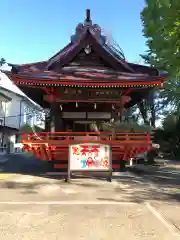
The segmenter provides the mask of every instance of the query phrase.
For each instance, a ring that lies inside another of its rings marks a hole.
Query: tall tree
[[[168,111],[180,113],[180,86],[179,82],[180,74],[180,16],[180,0],[146,0],[146,5],[141,14],[143,25],[143,30],[144,34],[147,39],[146,43],[149,49],[146,55],[141,55],[145,62],[159,69],[168,71],[169,75],[169,80],[165,84],[163,90],[158,91],[159,105],[159,111],[164,114]]]
[[[155,136],[154,134],[155,141],[159,143],[163,152],[165,152],[169,155],[179,158],[180,156],[180,118],[178,114],[174,113],[173,114],[166,115],[168,116],[164,119],[162,126],[162,129],[157,129],[155,132]]]
[[[164,90],[157,88],[150,90],[149,96],[147,96],[146,107],[146,108],[150,115],[150,119],[148,119],[150,125],[154,127],[155,127],[155,123],[157,119],[158,121],[160,117],[161,114],[162,116],[162,109],[164,113],[164,104],[161,102],[164,101],[164,96],[162,96],[162,91],[164,91]],[[148,52],[145,54],[140,54],[140,56],[146,64],[150,66],[151,67],[156,67],[156,61],[155,57],[151,52],[149,49]]]
[[[146,5],[141,14],[143,25],[143,31],[146,38],[147,36],[147,45],[149,49],[149,55],[154,64],[160,69],[167,70],[171,76],[176,77],[180,75],[180,63],[179,65],[180,59],[180,0],[146,0]]]
[[[156,113],[156,117],[158,117],[158,115],[164,115],[166,116],[167,114],[176,112],[177,115],[178,111],[180,115],[180,90],[179,77],[170,77],[164,84],[164,85],[163,89],[155,89],[154,94],[154,105],[152,105],[152,111],[154,106],[154,112],[152,112],[153,115],[155,111]],[[145,63],[153,67],[159,67],[156,65],[156,61],[154,57],[150,51],[149,50],[147,54],[140,55],[143,59]]]

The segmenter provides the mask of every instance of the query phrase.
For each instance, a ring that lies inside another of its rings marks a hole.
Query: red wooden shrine
[[[153,88],[161,88],[167,77],[161,76],[156,69],[140,65],[127,62],[124,58],[123,53],[112,46],[108,45],[106,36],[104,36],[99,25],[93,24],[90,15],[90,9],[86,13],[86,18],[83,24],[78,24],[74,35],[72,35],[69,44],[56,54],[46,61],[20,65],[8,64],[12,66],[12,71],[7,73],[14,83],[32,99],[44,108],[50,110],[50,116],[46,118],[46,128],[45,132],[36,134],[27,134],[23,136],[23,142],[25,149],[33,153],[41,159],[49,161],[57,171],[66,171],[68,166],[68,152],[69,144],[81,143],[110,144],[112,152],[112,169],[120,168],[122,161],[128,160],[133,157],[150,149],[152,144],[151,134],[129,133],[115,133],[95,132],[96,138],[90,140],[86,133],[90,131],[87,125],[93,121],[108,121],[113,118],[123,121],[127,114],[128,110],[133,106],[147,97]],[[70,127],[71,132],[67,132]],[[88,133],[92,136],[92,131]]]

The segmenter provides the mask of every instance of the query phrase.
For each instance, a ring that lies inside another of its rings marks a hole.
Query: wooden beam
[[[83,100],[77,99],[55,99],[55,96],[44,95],[43,98],[44,101],[49,102],[65,103],[69,102],[70,103],[77,103],[75,102],[82,103],[102,103],[117,104],[119,103],[119,100],[107,99],[103,99],[99,100],[98,98],[96,99],[81,99]]]

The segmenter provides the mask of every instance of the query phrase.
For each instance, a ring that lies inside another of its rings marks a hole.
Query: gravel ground
[[[12,239],[13,236],[17,239],[38,239],[49,239],[49,238],[62,240],[91,239],[103,240],[110,239],[116,240],[117,239],[137,239],[141,240],[152,239],[175,240],[180,238],[177,234],[179,232],[173,224],[177,224],[178,220],[177,208],[176,215],[172,224],[168,219],[164,218],[165,223],[156,216],[156,210],[163,207],[165,211],[167,198],[166,193],[161,192],[153,185],[145,181],[143,182],[141,177],[137,177],[129,173],[121,173],[118,179],[117,175],[111,184],[106,181],[91,179],[75,179],[70,183],[65,183],[61,180],[49,179],[40,177],[28,176],[19,177],[14,181],[5,182],[0,185],[0,239],[4,240]],[[155,208],[155,212],[150,209],[146,203],[153,202]],[[169,218],[172,216],[172,207],[169,211],[166,217]],[[167,202],[173,202],[171,206],[175,206],[172,199]]]
[[[5,240],[9,240],[13,238],[17,240],[32,240],[36,239],[43,240],[55,239],[64,240],[91,240],[98,239],[107,240],[111,239],[116,240],[122,239],[135,240],[135,239],[142,240],[161,240],[159,239],[168,240],[174,240],[178,239],[176,236],[168,232],[164,225],[159,222],[149,210],[147,207],[139,205],[137,206],[123,206],[107,205],[103,206],[99,205],[61,206],[63,205],[53,206],[38,206],[30,205],[27,210],[27,206],[14,206],[0,205],[0,239]]]
[[[46,177],[40,177],[23,175],[14,179],[5,179],[5,181],[0,180],[0,240],[8,240],[13,238],[28,240],[40,239],[70,240],[93,239],[97,240],[116,239],[162,240],[173,240],[180,239],[180,230],[178,230],[180,222],[179,211],[180,213],[180,206],[178,198],[179,184],[179,178],[177,174],[172,175],[168,173],[151,175],[144,175],[138,176],[128,172],[115,175],[111,184],[105,180],[89,179],[73,179],[71,183],[66,183],[62,180]],[[26,172],[29,167],[34,168],[40,168],[40,163],[26,157],[15,155],[17,156],[11,156],[7,162],[1,165],[1,168],[10,169],[15,172],[22,170]]]
[[[166,218],[180,230],[180,176],[179,163],[174,163],[173,165],[173,161],[171,161],[165,166],[160,168],[156,167],[153,170],[153,167],[143,166],[136,166],[135,169],[131,169],[131,171],[138,173],[144,180],[145,181],[150,183],[153,188],[151,189],[157,189],[157,190],[163,198],[161,200],[155,199],[151,199],[151,201],[157,210],[162,213],[165,218]],[[140,172],[136,171],[136,170],[140,169]]]
[[[137,177],[129,173],[121,173],[119,177],[116,176],[112,183],[107,182],[106,180],[86,179],[74,179],[69,183],[65,183],[64,180],[60,180],[38,177],[25,175],[11,181],[0,182],[0,201],[43,201],[41,200],[50,201],[73,201],[71,200],[96,201],[98,200],[103,201],[115,201],[128,202],[143,203],[146,201],[172,201],[173,199],[169,192],[161,191],[161,189],[155,187],[150,184],[140,177]]]

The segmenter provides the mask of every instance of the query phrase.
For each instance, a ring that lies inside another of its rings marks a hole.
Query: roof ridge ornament
[[[84,22],[84,26],[91,26],[92,24],[91,16],[91,12],[90,9],[86,9],[86,18]]]
[[[76,33],[71,36],[71,42],[74,43],[78,41],[81,37],[84,32],[88,30],[90,31],[97,40],[98,41],[103,45],[104,45],[106,41],[106,37],[102,35],[102,31],[101,27],[97,24],[93,24],[91,18],[91,14],[90,9],[86,9],[86,17],[84,21],[84,23],[79,23],[76,27],[75,32]],[[88,48],[87,47],[85,53],[89,54],[90,52]]]

